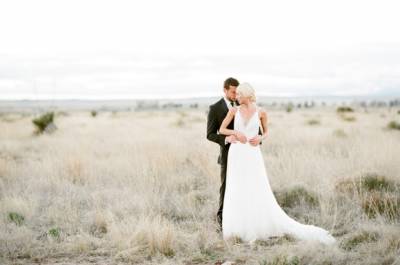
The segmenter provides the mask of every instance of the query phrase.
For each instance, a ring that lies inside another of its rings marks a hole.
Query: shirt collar
[[[232,108],[231,101],[224,96],[223,95],[224,101],[225,99],[226,104],[229,109]],[[235,105],[235,102],[234,103]]]

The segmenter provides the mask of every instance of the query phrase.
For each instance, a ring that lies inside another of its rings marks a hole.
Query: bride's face
[[[237,93],[237,98],[236,98],[240,105],[241,104],[249,104],[250,102],[250,97],[246,97],[241,94],[242,93]]]

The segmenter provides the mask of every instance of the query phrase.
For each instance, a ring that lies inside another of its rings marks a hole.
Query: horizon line
[[[224,96],[221,94],[205,94],[189,95],[177,94],[169,96],[159,96],[150,94],[144,95],[128,95],[124,94],[115,96],[92,96],[70,95],[64,95],[56,97],[53,95],[45,95],[19,94],[11,95],[7,97],[0,97],[0,101],[51,101],[74,100],[102,101],[119,100],[160,100],[199,99],[220,97]],[[357,97],[362,98],[386,98],[391,97],[395,98],[400,97],[400,95],[392,94],[330,94],[308,95],[302,95],[293,93],[277,94],[264,94],[257,95],[257,98],[304,98],[353,98]]]

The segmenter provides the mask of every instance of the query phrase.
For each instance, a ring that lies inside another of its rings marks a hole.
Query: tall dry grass
[[[30,115],[11,119],[3,116],[0,123],[0,263],[25,263],[40,262],[44,264],[62,261],[67,264],[90,263],[185,264],[214,264],[219,261],[231,260],[239,264],[399,264],[400,238],[399,219],[388,218],[384,213],[368,216],[363,205],[363,197],[352,190],[341,192],[338,186],[347,181],[352,183],[371,173],[376,173],[396,183],[400,183],[400,131],[387,129],[388,121],[399,119],[396,112],[379,109],[366,113],[356,110],[352,115],[357,118],[352,122],[346,121],[332,109],[318,110],[268,111],[270,135],[262,146],[267,171],[272,188],[286,200],[290,190],[299,187],[316,196],[317,203],[308,206],[305,200],[287,208],[288,213],[300,221],[321,226],[331,231],[340,240],[337,246],[329,247],[313,242],[280,239],[268,242],[260,241],[253,245],[237,242],[224,242],[216,230],[215,216],[218,204],[219,188],[218,146],[206,140],[206,116],[204,111],[170,112],[98,112],[95,119],[87,112],[72,112],[54,117],[58,129],[52,134],[35,135]],[[316,125],[309,125],[308,120],[318,121]]]

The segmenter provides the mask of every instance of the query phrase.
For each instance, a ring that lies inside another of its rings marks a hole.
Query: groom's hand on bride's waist
[[[225,144],[230,143],[236,143],[237,141],[237,137],[236,139],[235,135],[229,135],[231,136],[227,136],[225,139]]]

